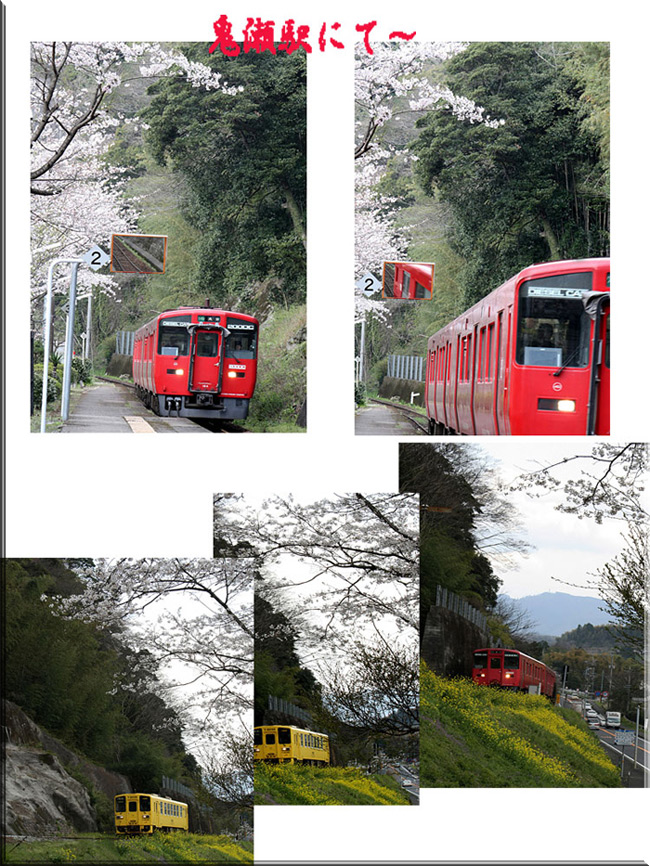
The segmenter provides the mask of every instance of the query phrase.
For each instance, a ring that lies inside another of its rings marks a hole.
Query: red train
[[[521,271],[429,339],[426,378],[426,402],[430,434],[456,433],[471,435],[558,435],[609,434],[610,361],[609,354],[609,303],[610,261],[608,257],[536,264]]]
[[[425,263],[397,262],[384,262],[383,298],[412,299],[431,299],[433,286],[433,264]],[[394,277],[392,272],[394,267]]]
[[[209,308],[182,307],[163,312],[136,332],[134,341],[133,376],[139,398],[158,415],[220,419],[246,419],[256,383],[258,320],[248,315]]]
[[[530,686],[554,701],[556,693],[556,674],[544,664],[517,650],[488,648],[475,650],[473,654],[472,680],[477,684],[500,686],[528,692]]]

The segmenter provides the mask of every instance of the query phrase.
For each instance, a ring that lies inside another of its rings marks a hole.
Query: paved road
[[[634,767],[635,746],[620,747],[615,744],[615,731],[600,727],[596,732],[607,753],[615,764],[619,766],[624,759],[623,776],[623,782],[626,787],[644,787],[648,773],[649,758],[650,754],[647,741],[640,736],[638,746],[636,750],[637,766]]]
[[[179,432],[204,433],[209,432],[186,418],[161,418],[148,411],[129,389],[112,383],[103,382],[88,387],[79,395],[75,396],[69,418],[62,426],[61,433],[109,432],[114,433],[175,433]]]
[[[384,405],[374,404],[357,409],[355,415],[355,435],[426,435],[413,425],[396,409]]]

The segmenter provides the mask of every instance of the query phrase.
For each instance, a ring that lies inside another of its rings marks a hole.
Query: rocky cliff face
[[[67,773],[56,756],[44,751],[6,744],[5,761],[6,833],[10,835],[64,835],[76,832],[91,832],[98,830],[88,791]]]
[[[87,779],[94,789],[110,798],[119,793],[132,791],[127,777],[103,769],[75,753],[39,727],[15,704],[5,702],[5,726],[3,732],[5,743],[5,760],[6,834],[11,835],[50,835],[97,831],[97,821],[87,788],[71,776],[66,767],[77,772]]]

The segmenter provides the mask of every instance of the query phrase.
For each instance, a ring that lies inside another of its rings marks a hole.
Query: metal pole
[[[365,315],[361,322],[360,349],[359,356],[360,360],[359,365],[359,382],[362,383],[364,378],[364,363],[365,341]]]
[[[71,263],[76,266],[74,268],[75,288],[76,286],[76,269],[78,264],[82,263],[83,259],[74,259],[58,258],[51,263],[48,269],[47,291],[45,309],[44,350],[43,383],[41,414],[41,423],[40,432],[44,433],[46,426],[47,394],[49,359],[49,349],[51,337],[52,300],[53,292],[53,270],[56,265],[62,263]]]
[[[86,330],[85,353],[85,358],[92,361],[91,356],[91,323],[92,301],[92,288],[88,297],[88,299]]]
[[[48,283],[46,299],[45,314],[44,347],[43,372],[43,382],[41,414],[41,425],[40,432],[44,433],[46,424],[47,389],[48,381],[49,353],[49,349],[51,333],[52,293],[52,278],[53,270],[56,264],[63,260],[57,259],[51,263],[48,269]]]
[[[623,779],[624,769],[625,747],[624,743],[621,746],[621,776],[620,774],[621,779]]]
[[[71,381],[75,316],[76,294],[77,274],[79,262],[73,262],[72,266],[69,297],[68,327],[66,333],[66,341],[64,365],[65,363],[61,413],[61,417],[64,422],[68,419]]]

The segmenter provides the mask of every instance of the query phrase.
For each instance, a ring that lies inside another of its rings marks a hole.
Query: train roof
[[[526,278],[532,270],[536,277],[544,276],[551,273],[565,272],[570,273],[581,267],[592,270],[610,267],[610,257],[592,257],[590,258],[563,260],[540,263],[533,264],[524,268],[515,275],[512,279],[519,281],[520,278]]]
[[[249,314],[212,307],[198,306],[193,306],[187,305],[165,310],[158,314],[158,316],[166,316],[170,314],[189,314],[194,313],[226,315],[231,315],[254,321],[258,320]]]
[[[262,725],[258,725],[254,726],[254,729],[275,728],[279,727],[290,728],[299,732],[304,733],[308,733],[329,737],[329,734],[321,731],[317,731],[310,729],[304,728],[300,728],[295,725],[282,723],[274,723],[276,724]]]
[[[153,797],[157,799],[162,799],[170,802],[185,805],[189,805],[184,801],[177,801],[167,796],[148,792],[123,792],[125,793],[116,794],[114,798],[122,796],[146,796]]]
[[[511,648],[501,647],[485,647],[473,650],[473,653],[480,652],[502,652],[515,653],[526,658],[548,667],[545,663],[519,650]],[[550,667],[549,670],[553,670]]]

